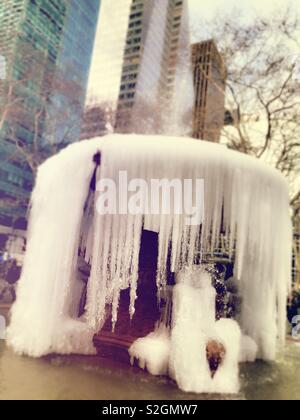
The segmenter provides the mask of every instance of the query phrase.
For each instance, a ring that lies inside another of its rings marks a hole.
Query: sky
[[[118,97],[119,91],[119,85],[121,74],[125,37],[128,26],[128,18],[131,4],[131,0],[101,0],[101,6],[99,19],[97,29],[90,73],[89,77],[87,103],[89,104],[99,100],[99,92],[101,92],[101,101],[105,102]]]
[[[216,14],[227,16],[238,10],[242,21],[248,21],[256,15],[265,16],[267,17],[275,11],[286,10],[288,4],[290,4],[293,10],[297,10],[300,14],[300,0],[188,0],[190,16],[191,27],[194,28],[202,22],[212,20]],[[196,42],[200,40],[192,36],[192,42]]]
[[[274,10],[275,8],[286,7],[287,3],[287,0],[189,0],[190,13],[194,20],[201,19],[207,19],[212,18],[214,14],[218,11],[226,13],[230,13],[234,8],[238,8],[242,10],[246,15],[250,14],[255,10],[262,14],[269,14],[271,10]],[[290,1],[300,12],[300,4],[299,0],[292,0]]]

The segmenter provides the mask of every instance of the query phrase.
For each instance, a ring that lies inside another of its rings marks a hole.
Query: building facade
[[[99,34],[99,40],[98,49],[101,56],[100,65],[96,63],[92,67],[92,78],[90,82],[89,96],[95,108],[110,109],[115,113],[114,127],[116,132],[125,133],[131,132],[142,133],[162,133],[166,131],[165,125],[171,121],[169,112],[173,104],[179,72],[183,72],[188,67],[192,88],[192,78],[191,74],[188,22],[187,0],[115,0],[115,10],[108,9],[108,0],[104,0],[100,22],[102,30]],[[180,66],[180,60],[181,50],[189,57],[184,56],[184,66]],[[84,122],[85,126],[84,132],[91,132]],[[89,102],[88,111],[91,117],[91,106]],[[193,104],[192,97],[191,108]]]
[[[186,44],[182,47],[183,35],[188,33],[187,8],[187,2],[175,0],[162,0],[158,2],[147,0],[133,0],[131,6],[123,63],[115,126],[117,132],[158,133],[165,131],[166,120],[170,117],[169,113],[175,94],[176,79],[179,67],[181,47],[188,51],[190,41],[186,38]],[[186,27],[183,22],[187,23]]]
[[[100,0],[8,0],[0,3],[0,55],[4,57],[6,66],[6,78],[0,81],[0,155],[1,169],[0,192],[0,225],[25,225],[29,194],[32,189],[36,167],[50,154],[69,143],[79,139],[80,122],[85,100],[88,76],[100,4]]]
[[[193,121],[193,138],[200,139],[216,142],[220,141],[221,132],[224,125],[225,113],[225,96],[226,68],[222,57],[219,52],[215,43],[212,39],[192,45],[192,56],[195,92],[195,99]]]
[[[87,105],[104,104],[112,104],[116,103],[119,93],[122,66],[130,11],[132,0],[113,0],[114,8],[111,0],[102,0],[100,13],[96,35],[94,51],[89,79]]]

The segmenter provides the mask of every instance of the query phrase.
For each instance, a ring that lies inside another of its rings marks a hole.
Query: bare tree
[[[9,56],[6,63],[7,71],[5,80],[0,80],[0,130],[2,161],[13,164],[18,172],[19,169],[32,174],[32,181],[21,188],[30,190],[36,174],[38,166],[48,157],[56,153],[62,148],[75,139],[79,138],[82,103],[81,102],[82,94],[81,87],[69,76],[60,71],[55,62],[50,59],[47,51],[40,51],[29,43],[19,41],[18,56]],[[10,213],[14,224],[18,219],[18,213],[24,212],[28,204],[28,196],[24,193],[21,198],[13,192],[14,185],[12,185],[12,194],[1,192],[0,201],[0,206]],[[23,184],[28,180],[23,179]]]
[[[80,101],[81,95],[81,87],[61,71],[49,59],[47,53],[39,51],[27,43],[22,43],[22,55],[17,59],[22,63],[18,70],[8,62],[9,71],[5,80],[0,81],[0,132],[2,138],[14,145],[14,150],[9,159],[19,159],[27,164],[34,176],[38,167],[48,156],[53,154],[73,140],[75,135],[79,136],[80,121],[82,105]]]
[[[298,272],[298,278],[297,282],[300,288],[300,251],[299,247],[300,211],[300,95],[300,18],[296,11],[288,6],[285,11],[275,12],[267,18],[259,16],[242,22],[238,11],[230,17],[216,15],[214,19],[201,25],[202,29],[193,28],[194,36],[200,40],[211,38],[215,40],[227,66],[227,77],[224,81],[226,88],[226,122],[222,134],[222,140],[231,148],[266,161],[282,172],[288,179],[290,186],[290,202],[293,215],[295,231],[295,241],[294,245],[295,265]]]
[[[231,148],[265,160],[271,163],[289,178],[291,186],[291,205],[299,201],[300,187],[296,181],[300,166],[300,47],[298,41],[300,30],[300,18],[288,7],[285,13],[275,14],[266,19],[259,16],[249,23],[241,22],[237,16],[227,17],[216,16],[214,20],[202,25],[207,29],[204,34],[195,27],[193,35],[199,38],[210,37],[215,40],[223,56],[227,67],[226,92],[226,107],[232,123],[225,127],[222,134],[223,140]]]
[[[116,116],[116,104],[114,107],[114,103],[109,101],[102,101],[96,98],[90,98],[88,103],[85,108],[84,114],[82,119],[81,132],[81,139],[90,139],[94,137],[104,136],[104,135],[113,133],[115,124]]]

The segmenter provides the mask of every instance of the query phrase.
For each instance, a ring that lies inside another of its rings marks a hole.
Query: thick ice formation
[[[211,383],[211,386],[209,391],[215,393],[222,393],[237,394],[240,388],[239,377],[239,362],[241,339],[241,331],[237,322],[229,319],[222,319],[216,322],[214,332],[215,330],[215,339],[220,341],[224,346],[226,350],[224,361],[217,371]]]
[[[187,392],[206,393],[237,393],[239,389],[239,362],[241,338],[241,331],[236,321],[223,319],[216,322],[216,293],[212,285],[210,277],[204,270],[198,269],[185,270],[177,276],[177,284],[174,289],[173,300],[173,322],[171,338],[170,367],[170,374],[177,383],[179,388]],[[206,346],[211,339],[222,344],[225,349],[225,358],[213,378],[207,360]]]
[[[172,324],[171,332],[163,325],[146,337],[137,340],[129,350],[132,362],[137,359],[141,368],[146,369],[153,375],[164,375],[169,374],[177,383],[179,388],[187,392],[206,393],[239,393],[239,364],[241,352],[241,331],[236,321],[225,319],[216,322],[216,292],[212,285],[210,275],[201,269],[197,268],[189,270],[184,270],[177,277],[178,284],[173,288],[173,301]],[[207,357],[207,345],[212,341],[221,344],[225,350],[225,355],[216,373],[212,375]]]
[[[122,137],[106,142],[103,146],[103,163],[100,176],[117,180],[119,169],[127,171],[129,179],[142,178],[151,184],[151,179],[197,179],[205,179],[205,218],[201,229],[197,226],[185,226],[185,216],[175,215],[147,216],[148,223],[156,225],[159,232],[159,247],[157,288],[166,286],[166,263],[170,247],[172,271],[177,272],[184,267],[193,265],[199,250],[213,250],[218,244],[221,229],[225,232],[232,245],[236,244],[236,257],[235,276],[240,280],[240,292],[243,297],[242,329],[259,345],[259,356],[266,359],[275,358],[277,336],[283,343],[285,336],[285,304],[290,285],[291,227],[287,184],[282,176],[274,170],[247,156],[228,150],[217,145],[192,140],[155,137],[131,136],[126,139]],[[130,311],[133,317],[138,274],[138,261],[141,233],[143,225],[143,216],[121,215],[105,215],[96,219],[95,237],[104,239],[94,242],[92,275],[89,282],[88,309],[88,320],[93,327],[98,328],[104,320],[106,303],[113,302],[113,320],[116,321],[120,287],[131,286],[131,302]]]
[[[129,353],[131,360],[131,364],[133,364],[135,359],[138,360],[139,366],[142,369],[146,369],[150,374],[155,376],[166,375],[168,374],[170,347],[170,333],[167,327],[161,324],[154,332],[143,338],[137,339],[129,349]]]
[[[93,169],[93,156],[99,149],[102,153],[102,163],[99,177],[118,180],[119,170],[127,171],[129,179],[140,178],[149,182],[153,179],[205,179],[205,212],[202,227],[184,225],[185,216],[173,215],[147,216],[148,224],[155,226],[159,232],[158,287],[164,287],[166,283],[166,263],[169,249],[171,249],[171,265],[174,272],[193,265],[200,251],[213,250],[217,244],[220,231],[224,232],[235,247],[235,277],[239,279],[240,293],[243,298],[243,311],[241,317],[241,329],[257,343],[260,357],[272,360],[275,356],[277,337],[283,343],[285,336],[285,313],[286,299],[290,286],[291,234],[287,183],[279,173],[256,160],[213,144],[190,139],[130,135],[126,136],[111,136],[73,145],[41,166],[32,198],[32,206],[26,260],[19,285],[17,301],[13,308],[11,324],[8,335],[9,342],[18,352],[36,356],[53,352],[90,352],[92,333],[100,328],[105,318],[107,304],[112,304],[114,322],[116,321],[120,290],[130,286],[131,298],[130,312],[133,316],[136,296],[140,242],[144,219],[143,215],[95,215],[92,257],[92,269],[88,289],[86,323],[76,320],[70,321],[70,309],[73,299],[74,279],[81,218]]]
[[[71,309],[73,297],[77,290],[77,283],[76,268],[81,220],[91,178],[94,169],[93,154],[102,146],[102,139],[75,144],[44,163],[39,169],[36,184],[31,200],[32,206],[30,216],[27,249],[21,278],[18,285],[17,294],[17,300],[12,309],[11,323],[8,332],[8,342],[17,353],[38,357],[52,352],[63,353],[94,353],[92,339],[94,332],[81,320],[72,319]]]
[[[257,358],[258,348],[257,344],[254,341],[251,337],[245,335],[241,337],[241,346],[239,360],[242,363],[247,363],[245,362],[251,363],[255,362],[256,358]]]

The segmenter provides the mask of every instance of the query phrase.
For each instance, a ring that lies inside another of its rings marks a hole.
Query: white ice
[[[187,392],[204,393],[220,393],[233,394],[239,392],[239,361],[241,338],[240,326],[233,320],[222,319],[216,322],[216,315],[215,300],[216,294],[208,274],[200,270],[193,270],[192,274],[185,270],[178,278],[180,283],[175,286],[173,297],[173,323],[171,337],[170,368],[170,375],[177,383],[179,388]],[[207,359],[206,346],[211,340],[221,343],[225,349],[225,358],[213,378],[212,376]],[[187,284],[192,278],[192,284]]]
[[[243,335],[241,338],[241,349],[239,359],[240,362],[255,362],[257,358],[258,348],[257,344],[255,342],[251,337]]]
[[[153,375],[168,375],[175,380],[179,388],[186,392],[203,393],[217,393],[234,394],[239,392],[239,366],[241,350],[241,331],[237,322],[227,319],[222,319],[216,322],[216,293],[212,285],[210,277],[203,269],[195,269],[182,271],[177,277],[178,284],[173,288],[173,307],[171,332],[163,325],[146,337],[137,340],[129,350],[132,362],[137,359],[141,368],[146,369]],[[207,344],[212,340],[223,345],[225,352],[225,357],[214,376],[212,376],[207,358]]]
[[[33,194],[26,257],[17,293],[17,300],[12,311],[12,320],[8,333],[8,342],[17,352],[37,356],[57,351],[66,353],[77,352],[87,353],[92,351],[91,339],[94,332],[101,328],[106,316],[106,306],[111,303],[114,323],[117,318],[120,290],[130,286],[131,294],[130,314],[134,315],[138,274],[139,251],[144,216],[95,214],[92,251],[92,267],[88,290],[86,319],[82,320],[72,319],[70,308],[74,306],[74,287],[77,253],[83,209],[94,167],[93,156],[99,149],[102,153],[102,163],[99,177],[117,179],[119,170],[127,170],[129,178],[156,179],[205,179],[205,215],[201,229],[185,225],[183,216],[175,215],[156,217],[148,216],[148,223],[155,225],[159,232],[158,287],[164,287],[166,283],[166,265],[168,250],[170,246],[173,272],[178,272],[184,268],[193,266],[199,251],[209,251],[215,248],[221,229],[225,231],[227,238],[235,247],[235,276],[239,281],[239,293],[243,299],[241,319],[241,327],[244,335],[251,337],[258,345],[258,357],[268,360],[275,359],[277,344],[284,344],[286,323],[286,298],[290,289],[291,249],[291,226],[287,183],[281,174],[257,160],[211,143],[184,138],[176,138],[128,135],[124,136],[110,136],[73,145],[41,165]]]
[[[77,293],[77,282],[76,268],[81,220],[90,182],[94,167],[93,156],[96,151],[101,148],[102,139],[91,142],[84,142],[75,144],[44,163],[39,169],[36,183],[31,200],[32,206],[30,215],[26,254],[21,277],[17,290],[17,300],[12,309],[12,316],[10,325],[8,329],[8,342],[17,353],[38,357],[50,353],[95,353],[92,343],[94,331],[82,320],[72,319],[72,315],[74,303],[73,298]]]
[[[170,350],[170,333],[167,327],[161,324],[156,330],[145,337],[139,339],[133,343],[129,350],[129,354],[131,359],[131,364],[133,364],[135,359],[137,360],[141,369],[146,369],[152,375],[156,376],[167,375],[168,371]]]

